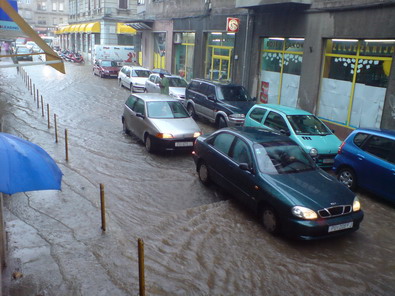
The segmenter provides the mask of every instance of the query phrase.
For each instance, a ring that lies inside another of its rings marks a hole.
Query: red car
[[[113,77],[117,78],[118,77],[118,73],[120,70],[122,66],[122,61],[106,60],[96,60],[93,66],[93,74],[96,75],[100,76],[101,78],[106,77]]]

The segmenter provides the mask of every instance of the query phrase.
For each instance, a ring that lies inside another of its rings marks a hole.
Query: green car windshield
[[[180,102],[170,101],[152,101],[154,102],[149,102],[147,103],[148,117],[151,118],[172,119],[175,118],[186,118],[191,116],[189,114],[184,107]]]
[[[313,115],[288,115],[287,117],[293,129],[297,135],[327,135],[331,134],[330,130],[317,118]]]
[[[224,85],[219,88],[218,95],[218,100],[231,101],[250,101],[252,100],[247,91],[244,87],[236,85]]]
[[[269,174],[280,174],[293,173],[305,171],[314,170],[316,166],[311,157],[304,152],[297,144],[290,142],[272,142],[268,143],[260,143],[254,144],[254,149],[259,169],[262,173]]]

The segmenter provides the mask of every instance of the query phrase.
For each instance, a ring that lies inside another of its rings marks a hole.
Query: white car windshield
[[[263,173],[270,174],[279,174],[294,173],[304,171],[312,170],[316,168],[316,166],[311,157],[304,152],[297,144],[290,142],[272,142],[268,143],[254,144],[254,149],[257,160],[259,170]]]
[[[132,76],[135,77],[150,77],[148,76],[152,73],[150,71],[146,70],[133,70],[132,72]]]
[[[166,119],[181,118],[185,118],[190,117],[189,113],[187,111],[184,107],[180,102],[172,101],[154,101],[152,102],[148,102],[147,104],[147,108],[148,112],[147,113],[149,118],[161,118]]]

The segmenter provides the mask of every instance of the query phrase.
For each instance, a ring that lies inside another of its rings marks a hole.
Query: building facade
[[[75,0],[69,0],[69,25],[59,27],[57,33],[60,36],[62,48],[82,52],[89,61],[93,49],[95,45],[134,45],[138,43],[135,40],[136,30],[124,25],[124,22],[133,18],[136,14],[137,1],[125,0],[85,0],[81,1]],[[140,47],[136,50],[140,51]]]
[[[139,18],[151,23],[152,30],[142,31],[142,42],[148,45],[144,55],[145,66],[166,68],[174,73],[185,73],[185,78],[197,77],[219,80],[226,80],[245,85],[260,103],[275,103],[304,109],[317,115],[336,131],[340,137],[344,137],[353,129],[359,127],[370,127],[395,129],[395,72],[393,63],[395,43],[395,2],[388,0],[356,0],[352,1],[330,0],[238,0],[232,1],[216,0],[194,1],[138,0],[137,11]],[[229,18],[239,19],[240,25],[236,33],[229,32],[227,26]]]
[[[69,14],[68,9],[68,0],[18,0],[18,12],[25,20],[38,34],[48,36],[55,36],[55,32],[59,25],[67,23]]]

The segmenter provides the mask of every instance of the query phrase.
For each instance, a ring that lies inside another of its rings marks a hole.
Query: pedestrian
[[[167,77],[162,73],[159,74],[159,75],[161,79],[159,83],[160,88],[161,92],[161,94],[164,94],[169,95],[169,81]]]

